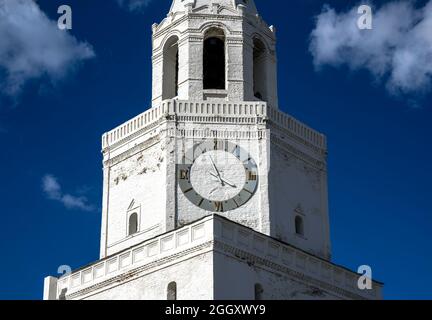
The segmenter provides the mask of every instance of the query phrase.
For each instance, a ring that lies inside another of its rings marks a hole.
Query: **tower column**
[[[253,86],[254,86],[253,71],[253,44],[250,39],[244,39],[243,44],[243,68],[244,90],[244,99],[247,101],[251,101],[255,100]]]
[[[228,99],[232,101],[245,101],[245,85],[243,69],[244,63],[244,53],[243,40],[236,38],[228,38],[226,42],[227,46],[227,58],[226,62],[227,66],[227,73]]]
[[[269,105],[277,109],[278,109],[278,95],[277,82],[278,84],[277,77],[277,64],[276,53],[275,52],[271,53],[268,53],[265,58],[266,60],[266,64],[267,68],[266,69],[267,73],[266,75],[267,83],[266,87],[267,95],[267,100]]]
[[[162,99],[163,85],[163,55],[161,54],[157,54],[159,55],[153,57],[153,66],[152,87],[152,107],[156,107],[157,106],[161,103]]]
[[[203,41],[202,37],[196,36],[190,36],[181,41],[179,48],[179,93],[178,98],[181,100],[203,100]]]

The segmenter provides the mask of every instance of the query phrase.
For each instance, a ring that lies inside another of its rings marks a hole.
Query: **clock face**
[[[226,212],[239,208],[248,202],[252,197],[257,189],[258,181],[258,169],[253,157],[237,144],[224,140],[215,140],[198,143],[186,153],[181,164],[178,165],[177,174],[180,188],[189,201],[195,205],[207,211],[216,212]]]

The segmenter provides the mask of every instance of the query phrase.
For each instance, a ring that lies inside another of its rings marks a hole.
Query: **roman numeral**
[[[215,209],[215,211],[218,212],[224,212],[223,203],[221,202],[216,202],[214,203]]]
[[[256,173],[251,171],[247,171],[247,176],[249,181],[257,181],[257,175]]]
[[[213,146],[215,151],[219,150],[229,152],[229,142],[225,140],[214,140],[214,144]]]
[[[189,171],[187,170],[180,170],[180,179],[183,180],[188,180],[189,178]]]

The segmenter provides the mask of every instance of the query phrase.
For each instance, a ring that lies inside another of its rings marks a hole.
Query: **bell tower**
[[[276,33],[274,27],[268,26],[258,14],[254,1],[214,0],[210,1],[200,0],[174,0],[167,17],[159,24],[153,24],[153,106],[159,105],[163,100],[175,98],[179,100],[200,101],[266,101],[271,107],[278,108],[277,81]]]
[[[326,259],[330,259],[330,243],[327,202],[326,141],[324,136],[293,118],[278,110],[276,41],[275,28],[267,25],[258,13],[254,1],[214,0],[174,0],[167,16],[161,23],[152,25],[153,54],[152,108],[103,136],[104,170],[104,194],[101,245],[101,258],[105,257],[160,234],[184,226],[210,214],[216,213],[264,234],[295,245]],[[195,152],[207,153],[203,157]]]
[[[357,287],[358,274],[331,263],[327,184],[327,145],[325,136],[278,109],[275,28],[267,25],[259,15],[253,0],[174,0],[167,17],[159,24],[153,24],[153,75],[152,106],[146,111],[104,134],[102,138],[103,168],[103,194],[100,260],[59,278],[49,277],[45,279],[45,299],[241,300],[250,299],[380,299],[382,285],[374,281],[374,290],[364,291]]]

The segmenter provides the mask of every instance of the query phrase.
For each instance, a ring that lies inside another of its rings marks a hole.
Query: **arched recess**
[[[268,51],[263,41],[257,37],[253,37],[253,89],[254,95],[257,99],[261,100],[266,101],[268,97],[267,86],[267,75],[268,71],[267,58]]]
[[[178,89],[179,67],[179,49],[178,44],[179,38],[175,35],[169,38],[166,42],[163,49],[163,81],[162,96],[163,100],[175,98],[178,94]]]
[[[254,292],[255,300],[260,301],[258,300],[263,300],[264,289],[263,288],[261,284],[257,283],[256,285],[255,283]]]
[[[217,27],[213,27],[206,31],[204,39],[203,58],[203,85],[204,89],[211,89],[224,90],[226,87],[226,64],[225,41],[225,34],[223,30]]]
[[[296,216],[295,221],[295,230],[297,235],[304,236],[304,221],[302,217],[300,216]]]
[[[136,234],[138,231],[138,214],[134,212],[129,216],[128,223],[128,236],[130,236]]]
[[[177,284],[176,282],[172,282],[168,284],[167,289],[167,300],[169,301],[173,301],[177,300]]]

